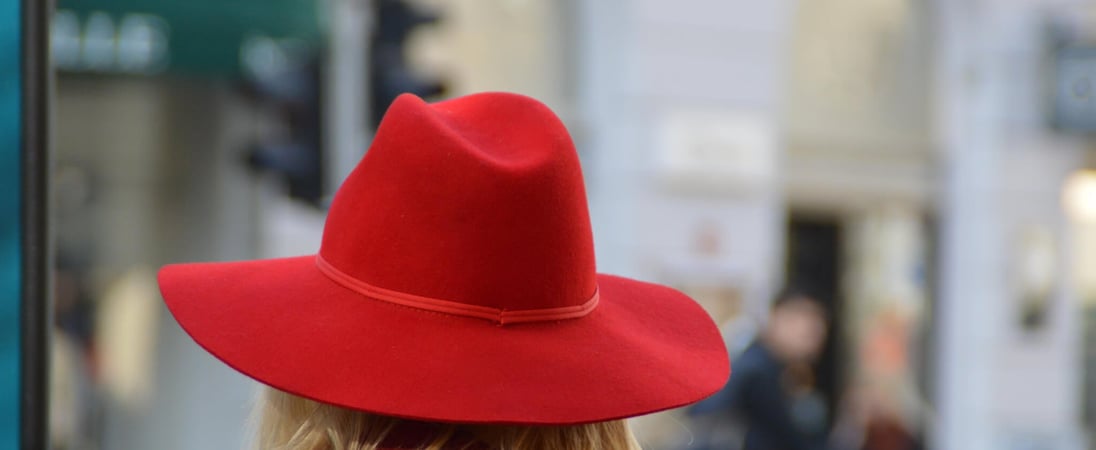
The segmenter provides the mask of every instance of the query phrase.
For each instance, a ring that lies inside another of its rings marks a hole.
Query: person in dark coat
[[[742,450],[820,450],[826,448],[820,438],[825,434],[826,412],[825,405],[813,389],[813,376],[808,366],[820,354],[827,332],[826,310],[818,300],[803,291],[789,289],[781,293],[774,302],[768,322],[755,341],[735,359],[731,376],[725,388],[712,399],[693,408],[693,413],[731,412],[731,416],[743,422],[746,429]]]

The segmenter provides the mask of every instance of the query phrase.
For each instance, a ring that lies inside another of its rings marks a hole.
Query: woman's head
[[[256,450],[371,450],[388,448],[494,450],[525,450],[570,449],[597,450],[636,450],[640,449],[624,419],[580,425],[555,426],[477,425],[451,424],[412,421],[348,409],[317,402],[267,387],[263,389],[255,411],[257,425]]]
[[[496,448],[620,449],[628,442],[625,424],[611,419],[642,415],[695,402],[719,390],[727,380],[730,365],[721,334],[704,309],[682,293],[665,286],[597,272],[580,160],[562,122],[541,102],[517,94],[485,93],[429,104],[411,95],[400,96],[388,109],[369,150],[333,197],[318,253],[298,257],[214,263],[173,264],[161,270],[159,280],[165,302],[179,323],[201,346],[237,370],[265,384],[318,403],[276,392],[264,401],[262,438],[275,450],[360,449],[374,447],[410,421],[395,421],[392,417],[465,424],[523,424],[527,426],[431,425],[431,434],[441,441],[465,435]]]

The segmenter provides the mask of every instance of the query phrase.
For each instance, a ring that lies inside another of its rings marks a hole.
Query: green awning
[[[58,0],[54,26],[54,53],[59,69],[72,72],[137,73],[162,73],[222,76],[235,76],[241,72],[241,51],[251,41],[290,43],[296,49],[320,46],[324,32],[319,0]]]

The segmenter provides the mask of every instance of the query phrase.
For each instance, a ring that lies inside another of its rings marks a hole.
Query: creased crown
[[[587,303],[596,293],[594,251],[581,169],[571,138],[561,122],[543,103],[517,94],[485,93],[429,104],[410,94],[401,95],[389,108],[368,152],[338,191],[327,217],[320,258],[336,270],[366,285],[410,295],[510,311],[573,307]]]

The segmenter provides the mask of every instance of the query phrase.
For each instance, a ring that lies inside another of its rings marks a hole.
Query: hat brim
[[[723,386],[731,370],[722,338],[706,312],[684,294],[663,286],[607,275],[598,275],[600,301],[598,307],[584,318],[501,326],[486,320],[426,311],[368,298],[331,281],[316,267],[314,256],[299,257],[236,262],[177,264],[164,267],[158,276],[165,302],[181,326],[199,345],[236,370],[272,387],[321,402],[396,417],[445,422],[544,425],[578,424],[635,416],[689,404],[710,395]]]

